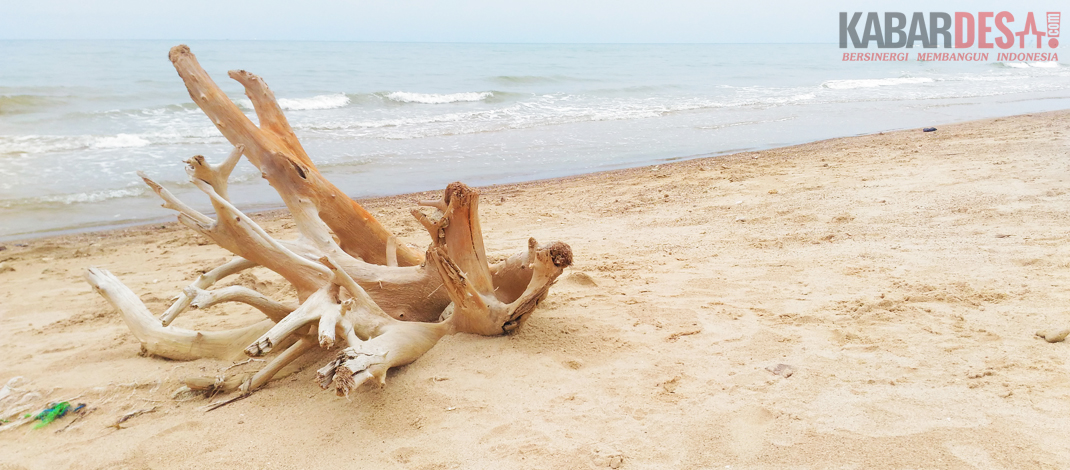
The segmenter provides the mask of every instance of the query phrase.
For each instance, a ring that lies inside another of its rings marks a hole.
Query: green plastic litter
[[[54,420],[63,416],[67,413],[70,407],[70,403],[66,401],[62,402],[50,404],[50,406],[35,416],[34,419],[42,422],[35,425],[33,429],[39,429],[53,422]]]

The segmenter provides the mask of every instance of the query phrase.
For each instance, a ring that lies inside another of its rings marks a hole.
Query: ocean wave
[[[0,115],[9,114],[20,114],[32,112],[39,108],[45,107],[57,104],[55,98],[36,95],[17,94],[19,95],[0,95]]]
[[[960,76],[937,79],[937,81],[943,82],[964,81],[994,81],[998,82],[1016,80],[1028,80],[1030,76],[1022,74],[1009,74],[987,75],[965,74]]]
[[[796,119],[795,115],[782,118],[767,120],[762,120],[740,121],[717,125],[703,126],[696,126],[697,129],[711,130],[715,130],[733,127],[780,122],[789,121]]]
[[[902,77],[898,78],[866,79],[842,80],[828,80],[820,84],[822,88],[841,90],[845,89],[866,88],[912,84],[929,83],[934,81],[934,79],[925,77]]]
[[[139,197],[148,194],[147,187],[140,186],[135,187],[84,192],[69,194],[52,195],[8,200],[0,200],[0,207],[6,208],[29,207],[56,205],[68,205],[86,203],[94,203],[112,199],[131,197]]]
[[[1043,68],[1060,68],[1060,62],[998,62],[994,64],[1000,67],[1018,69]]]
[[[154,116],[182,115],[193,114],[201,114],[200,108],[195,104],[191,102],[176,104],[142,108],[135,108],[113,109],[94,111],[78,111],[69,113],[69,116],[76,117],[86,116],[91,118],[95,118],[102,115],[107,116],[127,116],[131,117]]]
[[[128,134],[119,134],[115,136],[100,137],[96,138],[94,142],[90,144],[90,148],[99,149],[130,148],[142,147],[150,145],[150,141],[136,135]]]
[[[59,136],[37,135],[25,135],[23,136],[0,136],[0,155],[35,154],[56,151],[67,151],[88,148],[93,139],[89,136]]]
[[[754,105],[774,106],[815,98],[811,94],[795,94],[763,100],[757,99],[742,99],[731,101],[708,99],[687,99],[671,102],[640,98],[605,100],[593,100],[588,96],[564,94],[542,95],[501,107],[460,112],[378,119],[339,119],[296,125],[295,129],[319,133],[330,138],[378,138],[390,140],[399,140],[439,136],[469,134],[585,122],[630,120],[654,118],[672,113],[714,108]]]
[[[81,135],[68,136],[48,135],[0,136],[0,155],[44,154],[48,153],[91,149],[102,150],[145,147],[151,145],[181,145],[226,143],[225,139],[213,128],[191,129],[190,132],[171,133],[120,134],[113,136],[103,136]]]
[[[436,104],[442,104],[458,102],[472,102],[481,101],[493,96],[494,92],[466,92],[447,94],[431,94],[397,91],[385,95],[386,98],[395,101],[405,103]]]
[[[509,84],[527,84],[554,83],[561,80],[558,78],[546,76],[522,75],[516,76],[502,75],[493,77],[492,76],[491,80],[502,83]]]
[[[546,76],[534,75],[502,75],[491,77],[490,80],[496,82],[510,85],[541,84],[565,82],[600,82],[602,80],[561,75],[550,75]]]
[[[736,105],[777,105],[793,103],[804,101],[812,100],[816,98],[816,93],[802,93],[784,97],[771,96],[753,100],[753,101],[745,103],[736,103]]]
[[[343,93],[313,96],[309,98],[299,98],[295,99],[289,98],[279,98],[277,101],[281,108],[285,110],[322,110],[340,108],[347,106],[350,102],[350,97]],[[252,107],[250,102],[250,109]]]

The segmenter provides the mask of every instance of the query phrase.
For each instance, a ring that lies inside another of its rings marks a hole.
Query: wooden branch
[[[261,388],[265,384],[284,367],[289,364],[315,346],[315,343],[307,338],[301,338],[250,378],[242,387],[243,394],[247,394],[254,390]]]
[[[451,323],[415,323],[396,320],[387,315],[352,277],[332,260],[325,257],[319,260],[333,272],[332,282],[346,289],[352,297],[345,301],[340,312],[344,317],[331,323],[324,323],[327,319],[326,315],[320,319],[320,344],[324,345],[324,334],[326,330],[340,329],[347,333],[349,346],[339,354],[338,358],[320,370],[317,375],[317,380],[324,389],[333,386],[340,396],[345,396],[365,382],[373,379],[384,385],[386,372],[391,368],[411,363],[428,351],[442,336],[455,332]]]
[[[169,56],[194,101],[233,145],[245,145],[245,154],[279,193],[287,207],[298,221],[298,228],[308,239],[321,240],[324,233],[313,221],[312,216],[317,216],[338,236],[342,250],[369,263],[386,264],[385,247],[390,234],[371,214],[324,178],[304,152],[268,88],[262,79],[243,70],[230,74],[244,86],[265,128],[257,128],[224,94],[201,67],[187,46],[173,47]],[[417,265],[422,261],[418,253],[402,245],[398,251],[398,263],[403,266]],[[317,213],[312,213],[306,204],[314,206]]]
[[[290,336],[298,332],[301,328],[319,320],[324,313],[331,310],[340,310],[340,304],[332,294],[329,286],[314,292],[295,310],[269,329],[245,349],[245,353],[252,357],[259,357],[272,351],[274,347]]]
[[[523,323],[560,274],[572,261],[571,249],[565,244],[557,242],[540,248],[534,239],[529,239],[527,252],[510,258],[491,269],[486,259],[477,209],[479,192],[460,183],[453,183],[448,186],[441,202],[423,204],[446,208],[440,219],[435,222],[416,210],[414,214],[434,240],[426,255],[429,264],[439,272],[445,291],[451,300],[450,320],[458,331],[486,335],[497,335],[513,331]]]
[[[429,225],[426,217],[417,217],[433,237],[433,246],[443,248],[474,289],[481,292],[493,291],[493,285],[484,247],[478,213],[479,191],[471,188],[459,182],[448,184],[441,203],[424,203],[438,207],[446,207],[440,220]]]
[[[143,179],[165,202],[164,207],[178,211],[182,214],[179,220],[234,254],[279,273],[298,290],[299,298],[303,298],[327,282],[327,271],[323,266],[294,253],[285,245],[275,240],[253,221],[216,192],[215,188],[205,181],[194,177],[194,169],[188,168],[193,183],[210,197],[219,219],[215,221],[192,209],[145,175],[141,174]]]
[[[261,265],[278,273],[298,289],[299,298],[304,298],[324,285],[329,277],[324,266],[314,261],[323,255],[321,250],[303,243],[274,240],[263,229],[215,191],[215,187],[191,174],[193,183],[209,196],[219,218],[217,222],[191,209],[187,211],[190,218],[195,220],[194,229],[236,255],[249,258],[252,265]],[[450,300],[441,289],[441,282],[436,272],[418,266],[394,268],[368,263],[352,257],[340,250],[330,250],[338,263],[369,290],[394,318],[411,321],[435,321]],[[166,200],[165,207],[184,211],[188,206],[143,174],[144,181]],[[189,306],[189,297],[182,294],[176,304],[169,309],[161,319],[167,325]]]
[[[246,155],[255,166],[260,167],[261,152],[254,150],[260,131],[214,82],[211,78],[200,66],[187,46],[182,45],[171,48],[169,58],[186,85],[191,98],[206,114],[229,141],[234,145],[245,145]]]
[[[187,289],[206,289],[220,280],[228,276],[256,266],[256,263],[252,262],[240,257],[237,257],[199,276]],[[192,297],[188,295],[183,291],[175,302],[161,315],[160,319],[163,326],[168,326],[175,318],[189,307],[192,301]]]
[[[188,167],[187,172],[193,177],[206,182],[211,185],[220,196],[229,201],[229,198],[227,190],[229,177],[244,151],[244,146],[239,144],[235,146],[233,151],[229,155],[222,163],[215,165],[208,164],[203,156],[197,155],[186,161]]]
[[[362,316],[366,318],[351,318],[353,324],[358,328],[365,327],[370,328],[363,331],[370,339],[351,345],[342,351],[337,358],[318,371],[316,380],[323,389],[333,387],[339,396],[346,396],[365,382],[372,381],[384,385],[387,371],[391,368],[398,367],[411,363],[427,352],[444,336],[453,332],[452,326],[447,323],[426,323],[404,322],[390,319],[368,318],[370,313],[362,312],[354,314],[355,317]]]
[[[231,360],[240,356],[244,346],[268,330],[273,323],[268,319],[247,327],[218,332],[189,330],[173,327],[164,327],[149,311],[138,297],[116,277],[106,270],[99,268],[89,268],[84,275],[91,286],[120,312],[126,324],[141,343],[143,349],[146,353],[177,360],[191,360],[205,357]]]
[[[160,198],[164,200],[162,207],[173,210],[178,212],[190,220],[195,222],[205,230],[209,229],[214,224],[214,220],[195,210],[180,200],[160,185],[148,177],[144,172],[138,171],[137,173],[143,180]]]
[[[244,70],[233,70],[228,72],[228,76],[242,84],[246,91],[246,95],[252,103],[258,118],[260,129],[274,136],[286,146],[296,160],[310,167],[314,167],[314,165],[301,145],[277,101],[273,93],[261,78]]]
[[[342,308],[337,312],[333,311],[321,318],[319,328],[320,333],[319,338],[321,347],[328,348],[333,345],[336,331],[341,330],[346,335],[351,346],[357,343],[353,341],[355,333],[354,326],[348,318],[343,318],[343,315],[351,311],[356,315],[366,312],[382,318],[390,318],[349,274],[328,257],[323,257],[319,261],[332,271],[331,282],[337,286],[345,288],[351,297],[343,303]]]
[[[491,265],[490,270],[495,290],[495,296],[501,301],[507,303],[514,301],[524,292],[531,280],[533,271],[531,267],[535,260],[538,244],[534,238],[529,238],[527,251],[515,254],[498,263]]]
[[[295,253],[272,237],[251,219],[215,192],[214,188],[205,182],[194,179],[193,183],[209,196],[217,213],[218,220],[210,236],[216,243],[238,255],[251,260],[281,275],[297,289],[299,298],[303,298],[323,285],[326,281],[328,273],[322,266]]]
[[[537,306],[546,296],[550,288],[566,267],[572,265],[572,252],[569,246],[561,242],[555,242],[538,248],[535,252],[535,259],[532,265],[532,275],[523,294],[515,300],[507,304],[505,321],[502,328],[506,332],[511,332],[523,325]]]
[[[447,210],[448,205],[446,199],[440,200],[422,200],[417,202],[418,205],[428,207],[433,207],[443,212]]]
[[[235,302],[247,304],[259,310],[274,322],[278,322],[296,309],[295,305],[287,305],[276,301],[255,290],[241,286],[230,286],[210,291],[191,286],[184,290],[185,297],[193,296],[190,306],[194,308],[207,308],[220,303]]]
[[[387,240],[386,255],[386,266],[391,267],[398,267],[397,250],[397,240],[396,236],[391,235]]]
[[[438,321],[441,313],[451,300],[442,287],[442,281],[434,266],[390,267],[366,263],[355,259],[338,259],[331,257],[333,261],[363,288],[387,314],[396,319],[407,321]]]

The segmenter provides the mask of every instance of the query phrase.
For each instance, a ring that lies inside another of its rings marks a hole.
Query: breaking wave
[[[200,132],[195,131],[179,133],[121,134],[110,136],[75,135],[71,136],[51,135],[0,136],[0,156],[5,155],[40,154],[91,149],[96,150],[103,150],[146,147],[152,145],[178,145],[226,143],[225,139],[218,135],[213,134],[214,129],[206,129]]]
[[[283,110],[294,111],[317,110],[324,110],[342,108],[350,104],[351,100],[349,96],[343,93],[327,95],[321,95],[305,98],[277,98],[276,101]],[[244,98],[232,100],[245,110],[252,111],[254,108],[252,101]],[[198,109],[194,108],[195,113],[201,111]]]
[[[19,114],[32,112],[37,109],[55,104],[55,99],[37,95],[18,94],[20,95],[0,95],[0,115],[7,114]]]
[[[443,113],[422,113],[418,115],[380,119],[354,119],[344,117],[294,125],[295,129],[312,131],[325,136],[353,138],[378,138],[390,140],[412,139],[437,136],[471,134],[559,125],[573,123],[649,119],[677,113],[708,109],[750,107],[771,107],[796,104],[817,99],[815,93],[794,88],[779,90],[773,93],[755,89],[742,96],[727,99],[708,97],[669,99],[654,99],[642,97],[603,99],[587,95],[559,94],[534,96],[499,107]]]
[[[829,89],[843,90],[844,89],[869,88],[910,84],[917,84],[934,82],[933,78],[919,77],[901,77],[899,78],[867,79],[843,80],[829,80],[822,83],[821,87]]]
[[[294,99],[288,98],[278,98],[278,104],[285,110],[322,110],[340,108],[347,106],[350,102],[350,98],[343,93],[328,95],[320,95],[308,98],[298,98]],[[250,108],[252,107],[250,102]]]
[[[474,102],[484,100],[493,96],[494,92],[466,92],[447,94],[431,94],[397,91],[385,95],[386,98],[395,101],[405,103],[436,104],[442,104],[458,102]]]
[[[98,137],[89,145],[91,148],[100,149],[127,148],[132,148],[148,146],[151,142],[138,136],[130,134],[119,134],[115,136]]]
[[[1057,62],[999,62],[998,64],[1003,67],[1020,69],[1037,68],[1057,68],[1061,65]]]
[[[56,195],[7,200],[0,200],[0,207],[9,208],[28,206],[57,205],[67,205],[83,203],[94,203],[112,199],[141,196],[147,194],[147,189],[143,186],[129,188],[105,190]]]

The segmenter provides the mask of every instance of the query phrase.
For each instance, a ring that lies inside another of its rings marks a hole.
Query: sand
[[[138,355],[139,345],[110,306],[80,278],[86,266],[106,266],[158,311],[202,270],[223,260],[227,253],[176,224],[8,243],[0,255],[0,383],[21,375],[16,395],[34,391],[33,406],[71,397],[93,410],[83,418],[66,417],[42,429],[0,425],[0,468],[418,468],[1064,468],[1070,464],[1070,342],[1046,343],[1035,332],[1070,328],[1070,219],[1067,214],[1070,149],[1070,111],[943,125],[934,133],[909,130],[829,140],[791,147],[562,179],[485,188],[480,206],[488,251],[497,257],[522,250],[528,236],[571,243],[576,259],[523,330],[509,337],[450,336],[415,363],[391,374],[386,387],[343,398],[318,388],[311,378],[332,353],[316,353],[254,396],[208,413],[203,398],[177,402],[170,397],[185,377],[222,374],[230,361],[175,362]],[[366,205],[407,242],[425,246],[426,235],[407,212],[419,195],[369,200]],[[225,328],[252,322],[259,316],[240,306],[189,312],[175,323],[188,327]],[[284,296],[288,288],[269,273],[233,279]],[[292,233],[293,225],[277,213],[256,216],[272,233]],[[112,426],[121,416],[138,410],[154,410]],[[255,362],[226,371],[253,370]]]

